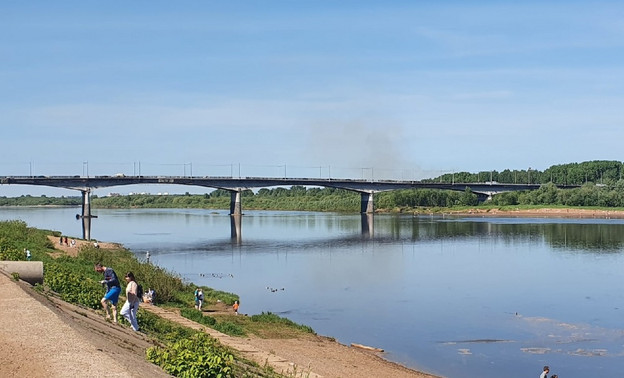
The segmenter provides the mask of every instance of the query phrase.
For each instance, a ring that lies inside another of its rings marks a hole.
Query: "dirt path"
[[[59,238],[49,235],[48,238],[53,244],[56,249],[65,252],[68,256],[76,257],[81,247],[88,245],[94,245],[95,241],[90,241],[73,238],[68,238],[69,245],[64,242],[61,245]],[[115,249],[124,248],[121,244],[105,242],[101,242],[97,241],[100,248],[109,249]],[[71,245],[72,240],[74,239],[75,245]]]

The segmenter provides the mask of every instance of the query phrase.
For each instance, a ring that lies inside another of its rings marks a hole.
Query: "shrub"
[[[44,272],[44,282],[49,288],[60,295],[62,299],[68,302],[85,306],[97,310],[100,306],[100,300],[104,293],[101,285],[90,278],[58,263],[53,262],[46,264]]]
[[[225,322],[221,323],[217,323],[212,327],[218,331],[231,336],[243,336],[247,335],[243,328],[236,324],[229,322]]]
[[[168,345],[164,348],[158,347],[150,347],[146,352],[148,360],[158,365],[168,373],[178,377],[190,378],[193,377],[201,378],[206,377],[229,377],[233,376],[232,369],[234,362],[234,357],[217,344],[215,340],[202,333],[197,333],[187,339],[182,339]]]
[[[210,327],[214,326],[216,323],[215,319],[209,316],[204,316],[201,311],[194,309],[188,308],[184,308],[180,310],[181,315],[186,318],[196,322],[202,324],[206,325]]]
[[[2,241],[0,239],[0,261],[16,261],[25,260],[25,254],[21,251],[15,248],[13,248],[9,246],[4,246],[2,245]]]

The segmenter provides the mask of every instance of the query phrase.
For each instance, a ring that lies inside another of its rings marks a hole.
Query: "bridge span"
[[[512,184],[492,182],[462,183],[435,183],[416,181],[319,178],[226,177],[214,176],[199,177],[179,176],[136,176],[117,175],[113,176],[0,176],[0,185],[27,185],[44,186],[77,190],[82,193],[82,214],[78,216],[83,219],[83,223],[88,221],[85,239],[90,239],[90,222],[91,218],[90,197],[92,191],[99,188],[133,185],[142,185],[161,184],[206,187],[226,190],[231,193],[230,214],[234,217],[242,216],[241,193],[245,190],[259,188],[286,186],[309,186],[328,187],[358,192],[361,196],[361,214],[374,214],[374,193],[386,191],[409,189],[430,189],[464,191],[468,188],[482,199],[489,198],[495,194],[512,191],[534,190],[539,188],[542,184]],[[559,188],[574,188],[579,186],[571,185],[558,185]]]

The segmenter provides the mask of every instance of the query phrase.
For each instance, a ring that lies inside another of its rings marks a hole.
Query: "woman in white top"
[[[126,292],[126,301],[121,310],[121,315],[129,321],[133,330],[138,331],[139,329],[137,319],[137,313],[139,306],[139,299],[137,295],[138,287],[137,283],[135,282],[135,278],[133,272],[129,272],[125,275],[125,279],[127,283]]]

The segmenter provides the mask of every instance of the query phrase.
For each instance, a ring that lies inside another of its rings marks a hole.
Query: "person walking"
[[[100,263],[96,263],[94,267],[95,271],[103,274],[104,279],[99,282],[104,285],[105,285],[107,290],[105,296],[100,300],[106,315],[106,319],[111,319],[111,316],[108,311],[108,303],[109,301],[112,312],[112,319],[114,323],[117,323],[117,306],[119,295],[121,291],[120,283],[116,274],[112,268],[106,267]]]
[[[31,261],[31,253],[29,249],[25,249],[25,252],[27,261]]]
[[[203,305],[204,297],[203,291],[201,288],[197,288],[194,293],[195,299],[195,308],[201,311],[202,305]]]
[[[238,300],[236,300],[233,305],[233,309],[236,315],[238,315],[239,304]]]
[[[138,296],[138,286],[135,280],[134,274],[131,272],[126,272],[125,279],[127,284],[126,289],[126,301],[121,310],[121,315],[129,321],[133,330],[138,332],[139,328],[137,318],[137,313],[139,306],[140,300]]]
[[[198,291],[198,310],[202,311],[202,307],[204,300],[204,294],[202,289],[200,288]]]

